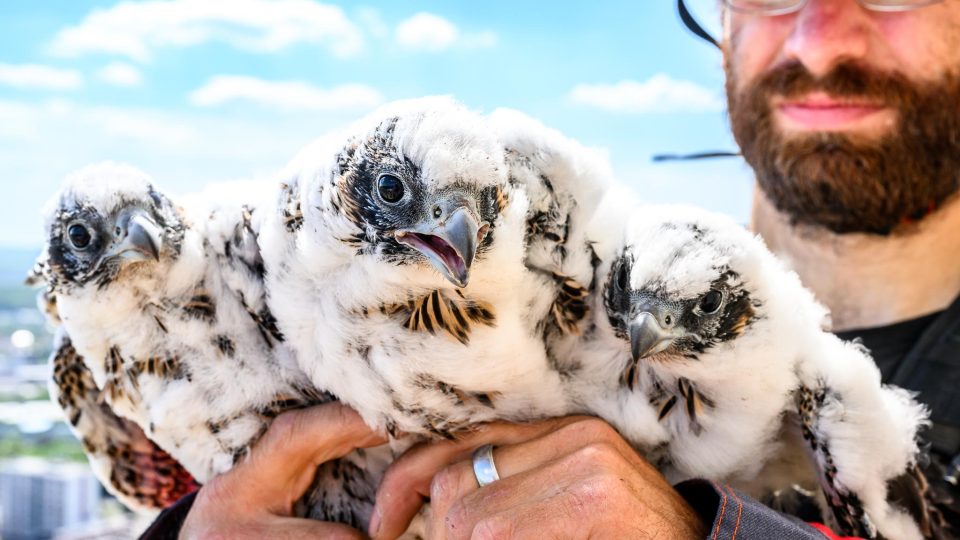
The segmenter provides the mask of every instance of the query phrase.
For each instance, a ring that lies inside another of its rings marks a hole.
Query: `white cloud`
[[[358,21],[365,31],[374,37],[380,39],[388,38],[390,33],[390,28],[384,20],[379,10],[367,7],[363,7],[356,10],[355,14]]]
[[[186,47],[214,41],[224,42],[241,49],[258,52],[274,52],[299,42],[326,45],[335,56],[346,57],[358,53],[363,47],[363,37],[360,31],[339,7],[310,0],[149,0],[144,2],[123,2],[106,9],[95,10],[77,25],[60,31],[50,46],[50,51],[58,56],[74,57],[90,53],[103,53],[122,56],[141,62],[149,61],[155,49],[162,47]]]
[[[130,64],[121,62],[114,62],[107,65],[99,71],[98,75],[101,80],[109,84],[117,86],[131,87],[140,86],[142,83],[142,76],[139,70],[134,66]]]
[[[582,84],[575,86],[569,95],[573,102],[613,112],[634,113],[698,112],[709,111],[721,111],[725,104],[717,93],[692,82],[675,80],[664,74],[657,74],[644,82],[624,81],[614,84]]]
[[[0,101],[0,123],[14,127],[7,132],[0,131],[0,135],[22,140],[43,132],[43,126],[54,124],[65,125],[71,124],[77,132],[90,131],[106,138],[116,137],[159,144],[179,145],[196,141],[201,135],[180,121],[160,112],[143,109],[100,106],[80,106],[70,100],[54,99],[35,104],[5,101]]]
[[[276,108],[292,110],[335,111],[347,109],[368,109],[376,106],[383,102],[383,97],[376,89],[360,84],[346,84],[327,89],[318,87],[302,81],[270,81],[247,76],[236,76],[221,75],[210,78],[207,83],[190,94],[189,101],[196,106],[206,107],[219,105],[234,101],[245,100]]]
[[[401,22],[398,26],[396,32],[397,42],[401,45],[408,48],[435,51],[447,48],[457,41],[460,32],[457,27],[449,21],[441,17],[427,13],[419,13]]]
[[[497,35],[490,30],[474,33],[462,33],[458,27],[448,20],[435,14],[421,12],[399,23],[396,30],[396,40],[399,45],[407,49],[434,52],[441,51],[457,45],[467,48],[482,48],[495,46],[498,40]]]
[[[7,85],[22,88],[57,90],[73,90],[79,88],[83,85],[83,78],[79,71],[55,68],[47,66],[34,64],[23,64],[17,65],[0,63],[0,85]]]

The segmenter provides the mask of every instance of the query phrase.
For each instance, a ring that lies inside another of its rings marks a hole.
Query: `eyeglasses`
[[[787,14],[799,11],[806,4],[808,0],[723,0],[724,5],[738,12],[770,16]],[[857,0],[863,7],[870,10],[884,12],[891,12],[906,11],[941,2],[943,0]]]
[[[771,16],[787,14],[798,11],[806,5],[807,0],[722,0],[723,5],[738,12]],[[944,0],[858,0],[861,6],[871,10],[886,12],[906,11],[942,2]],[[721,44],[700,25],[685,4],[684,0],[677,0],[677,7],[682,23],[693,33],[719,49]]]

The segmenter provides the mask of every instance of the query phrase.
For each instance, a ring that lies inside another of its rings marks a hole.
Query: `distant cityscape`
[[[0,540],[17,540],[135,538],[143,526],[143,521],[126,512],[117,501],[107,495],[92,474],[80,444],[70,431],[58,406],[50,401],[47,385],[52,334],[36,305],[36,291],[24,285],[24,278],[33,266],[39,249],[0,249]]]

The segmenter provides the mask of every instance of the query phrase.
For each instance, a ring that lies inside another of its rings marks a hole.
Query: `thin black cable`
[[[657,154],[652,157],[652,162],[686,161],[691,161],[705,159],[737,157],[741,156],[740,152],[720,151],[708,151],[689,154]]]
[[[652,161],[658,163],[676,161],[689,161],[718,158],[737,157],[741,156],[740,152],[720,151],[709,151],[690,154],[657,154],[652,157]],[[718,48],[721,48],[720,43],[708,32],[700,25],[692,14],[685,5],[684,0],[677,0],[677,7],[680,18],[682,22],[693,34]]]
[[[692,33],[718,48],[721,48],[720,44],[716,38],[715,38],[701,26],[687,8],[683,0],[677,0],[677,8],[682,22]]]

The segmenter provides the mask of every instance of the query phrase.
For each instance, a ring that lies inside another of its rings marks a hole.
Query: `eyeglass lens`
[[[786,14],[801,9],[807,0],[724,0],[727,6],[737,11],[768,15]],[[877,11],[904,11],[936,3],[943,0],[858,0],[865,8]]]

